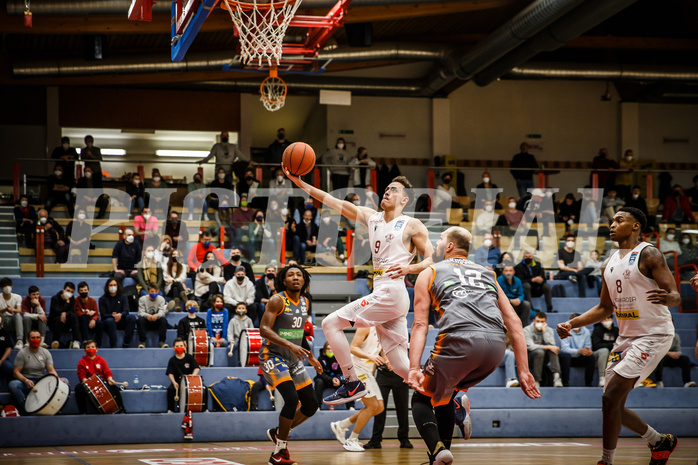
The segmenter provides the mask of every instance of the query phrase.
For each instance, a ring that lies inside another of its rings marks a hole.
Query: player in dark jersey
[[[533,399],[541,397],[533,376],[529,371],[526,345],[521,322],[506,296],[497,283],[493,272],[467,259],[472,239],[471,234],[464,228],[452,227],[441,233],[433,258],[435,264],[421,272],[415,285],[414,321],[410,349],[410,367],[408,382],[416,391],[412,398],[412,410],[415,423],[428,448],[429,463],[443,465],[451,464],[454,458],[450,451],[455,415],[453,400],[457,391],[466,390],[482,381],[498,367],[504,358],[507,331],[515,354],[521,388],[527,396]],[[439,331],[434,348],[422,371],[420,365],[428,331],[428,314],[431,309],[437,313]]]
[[[303,366],[303,360],[308,360],[318,373],[322,373],[322,367],[313,355],[304,336],[304,325],[307,319],[308,300],[304,295],[309,287],[310,277],[307,271],[297,265],[290,265],[279,271],[276,280],[276,288],[279,292],[272,297],[268,303],[260,324],[260,334],[263,339],[260,355],[260,367],[266,380],[272,388],[276,388],[284,400],[284,406],[280,412],[278,427],[268,430],[267,435],[275,444],[275,449],[269,459],[269,465],[293,465],[297,463],[290,459],[287,447],[288,436],[291,429],[299,425],[316,412],[318,405],[310,377]]]

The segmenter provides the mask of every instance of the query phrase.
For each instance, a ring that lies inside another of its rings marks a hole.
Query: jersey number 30
[[[480,272],[473,270],[465,270],[465,275],[462,274],[462,270],[459,268],[455,268],[455,273],[460,277],[461,284],[479,288],[484,289],[485,287],[481,280],[482,276]]]

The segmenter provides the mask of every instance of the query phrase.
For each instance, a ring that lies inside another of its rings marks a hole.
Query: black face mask
[[[277,134],[277,139],[280,140],[284,140],[285,138],[285,134],[280,132],[278,133]]]
[[[241,256],[242,255],[236,254],[231,256],[231,260],[236,262],[240,260]]]
[[[229,139],[226,137],[225,137],[220,140],[224,143],[227,143]]]
[[[450,184],[451,180],[451,178],[446,178],[442,181],[446,184]]]
[[[199,178],[194,178],[194,183],[196,184],[201,183],[201,179]]]
[[[271,280],[275,278],[275,275],[271,273],[267,273],[266,276],[266,278]]]
[[[251,176],[246,176],[245,180],[246,178],[246,182],[247,181],[249,182],[254,180],[255,179]]]
[[[174,218],[170,218],[170,222],[172,223],[176,223],[180,220],[176,217],[172,217]]]
[[[172,261],[176,263],[178,259],[178,257],[174,256],[172,257]]]
[[[241,283],[242,282],[244,281],[245,277],[246,276],[236,276],[237,281]]]
[[[681,192],[679,191],[674,191],[673,194],[675,197],[679,197],[681,194]]]
[[[529,265],[532,263],[533,259],[530,258],[526,258],[522,261],[525,261],[523,262]]]
[[[80,292],[79,294],[82,299],[83,297],[83,299],[88,297],[89,293],[87,292]]]

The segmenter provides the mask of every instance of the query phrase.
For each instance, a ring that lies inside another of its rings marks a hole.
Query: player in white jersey
[[[351,358],[349,345],[343,330],[350,327],[376,327],[379,340],[394,372],[406,380],[409,372],[409,359],[407,353],[408,337],[406,315],[409,309],[409,299],[403,277],[409,273],[418,273],[433,263],[433,250],[426,227],[418,220],[402,214],[403,209],[412,201],[412,186],[404,176],[397,177],[387,186],[380,205],[384,211],[380,212],[338,199],[292,175],[285,169],[287,177],[299,187],[327,206],[336,210],[349,219],[368,227],[374,269],[373,292],[341,308],[324,319],[322,325],[324,333],[333,350],[345,376],[345,383],[332,395],[325,398],[324,403],[331,405],[342,404],[366,395],[366,388],[358,377]],[[420,253],[425,260],[417,264],[410,264],[416,252]]]
[[[615,313],[619,329],[619,336],[610,355],[606,371],[602,405],[603,419],[603,453],[598,465],[612,465],[621,425],[636,433],[646,440],[651,450],[650,465],[664,465],[677,444],[677,438],[671,434],[660,434],[647,424],[634,412],[624,407],[628,393],[648,376],[667,353],[673,340],[674,328],[668,307],[678,305],[681,301],[674,278],[667,265],[664,256],[656,247],[642,241],[641,234],[647,223],[645,215],[637,208],[623,207],[614,215],[610,230],[610,239],[618,243],[619,250],[607,260],[603,273],[603,284],[599,304],[583,314],[557,326],[557,332],[562,339],[568,337],[572,328],[583,327],[600,321]]]

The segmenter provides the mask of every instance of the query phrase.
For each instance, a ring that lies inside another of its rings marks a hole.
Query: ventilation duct
[[[636,65],[612,65],[565,63],[528,63],[513,69],[503,77],[528,80],[535,79],[617,81],[647,81],[680,82],[698,82],[698,68],[673,68]]]

